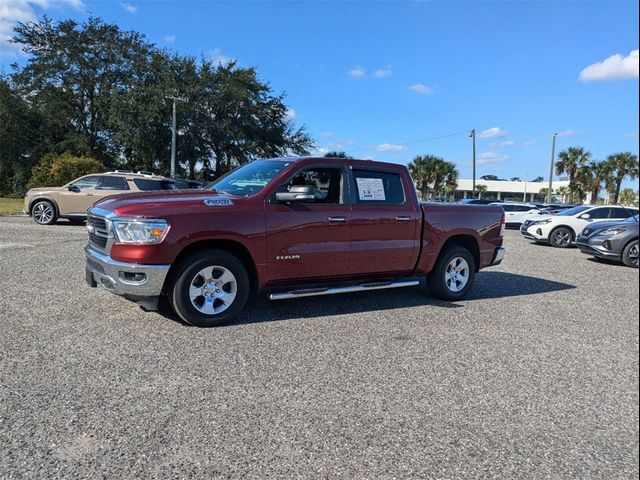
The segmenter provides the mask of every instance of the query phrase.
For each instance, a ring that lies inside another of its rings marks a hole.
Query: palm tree
[[[611,163],[613,174],[615,188],[614,192],[614,204],[618,203],[622,181],[627,177],[634,179],[638,177],[638,173],[639,165],[637,156],[629,152],[622,152],[620,153],[612,154],[606,160]]]
[[[635,204],[637,200],[637,196],[635,191],[631,188],[625,188],[620,192],[619,199],[621,204],[624,205],[631,205]]]
[[[545,202],[548,195],[548,188],[544,187],[546,188],[541,188],[538,193],[538,196],[542,197]]]
[[[487,190],[487,185],[479,184],[477,185],[476,186],[476,190],[478,193],[478,199],[481,199],[482,197],[482,193],[485,193]]]
[[[562,200],[561,199],[562,203],[566,203],[566,197],[568,196],[569,192],[569,188],[566,186],[561,186],[556,189],[554,193],[556,196],[560,196]]]
[[[576,174],[576,178],[581,190],[590,192],[591,196],[590,203],[596,205],[603,182],[607,178],[610,167],[609,162],[606,161],[600,162],[591,161],[591,162],[578,170]]]
[[[424,156],[416,156],[413,161],[410,162],[408,166],[410,173],[423,199],[425,199],[430,192],[430,185],[433,181],[434,161],[435,157],[428,155]]]
[[[575,193],[581,190],[579,184],[577,184],[576,179],[579,169],[583,168],[591,157],[591,153],[587,151],[582,147],[569,147],[568,149],[561,151],[558,155],[558,160],[556,163],[556,175],[568,174],[569,178],[569,193],[568,202],[573,204],[573,197]]]
[[[455,164],[446,161],[442,158],[430,155],[424,155],[415,157],[408,167],[417,187],[423,198],[429,198],[432,193],[441,194],[446,194],[447,190],[455,189],[458,173]]]

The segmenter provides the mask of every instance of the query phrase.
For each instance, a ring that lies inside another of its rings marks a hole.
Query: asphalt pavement
[[[85,228],[64,224],[44,228],[25,217],[4,217],[0,219],[0,478],[489,478],[638,478],[638,270],[591,260],[576,249],[561,250],[529,243],[516,231],[507,231],[505,262],[479,273],[470,298],[450,304],[433,299],[422,287],[275,302],[256,299],[235,325],[204,330],[184,325],[171,315],[143,312],[135,304],[84,284]]]

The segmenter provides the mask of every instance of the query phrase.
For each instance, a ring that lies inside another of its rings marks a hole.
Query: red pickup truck
[[[436,204],[420,204],[408,168],[396,164],[336,158],[279,158],[253,161],[221,177],[204,190],[119,195],[101,200],[88,210],[89,243],[86,247],[86,281],[92,287],[100,286],[137,302],[145,309],[156,310],[159,298],[165,296],[176,313],[187,323],[204,327],[220,325],[233,319],[244,307],[251,293],[268,292],[272,300],[417,285],[425,276],[431,292],[440,299],[459,300],[467,294],[479,269],[500,263],[504,255],[503,240],[505,218],[500,206]]]

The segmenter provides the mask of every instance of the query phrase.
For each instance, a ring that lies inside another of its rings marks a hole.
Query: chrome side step
[[[386,282],[375,282],[356,285],[346,287],[326,288],[316,288],[300,289],[287,292],[269,294],[269,300],[280,300],[305,297],[313,296],[339,294],[343,293],[356,292],[414,286],[419,285],[419,280],[404,280],[406,281]]]

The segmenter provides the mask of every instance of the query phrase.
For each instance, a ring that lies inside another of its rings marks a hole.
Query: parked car
[[[43,225],[50,225],[55,223],[58,218],[66,218],[73,222],[81,222],[85,220],[87,215],[87,209],[95,202],[107,196],[125,193],[158,190],[169,190],[176,189],[174,182],[164,177],[148,173],[117,170],[100,174],[92,174],[81,177],[61,187],[53,187],[33,188],[25,194],[23,211],[32,217],[36,223]]]
[[[491,203],[493,204],[502,207],[505,213],[506,219],[506,228],[519,228],[526,220],[538,218],[541,212],[536,206],[532,204],[509,202],[503,202],[501,203]]]
[[[424,276],[434,296],[447,300],[460,300],[469,292],[477,271],[503,261],[504,212],[499,207],[446,204],[420,204],[407,168],[402,165],[361,160],[329,158],[263,159],[246,164],[214,182],[208,190],[112,197],[99,202],[89,210],[86,283],[135,300],[149,310],[157,307],[159,296],[164,295],[180,318],[196,326],[215,326],[232,320],[244,307],[251,292],[268,291],[273,300],[417,285]]]
[[[589,223],[597,221],[621,221],[637,214],[639,210],[627,207],[615,206],[603,206],[581,205],[562,211],[552,216],[543,217],[537,220],[531,219],[525,221],[520,230],[524,237],[533,240],[537,243],[548,243],[554,247],[565,248],[570,246],[576,239],[578,232],[581,232]]]
[[[502,201],[500,200],[482,199],[462,199],[457,202],[457,203],[467,205],[488,205],[498,203],[502,203]]]
[[[173,179],[177,189],[200,189],[204,188],[206,184],[202,182],[196,180],[184,179]]]
[[[620,262],[621,261],[629,267],[638,268],[639,264],[639,217],[636,215],[621,222],[599,222],[586,226],[578,236],[576,242],[577,247],[584,253],[598,258]]]

